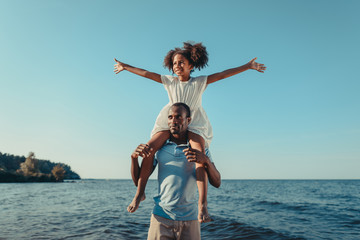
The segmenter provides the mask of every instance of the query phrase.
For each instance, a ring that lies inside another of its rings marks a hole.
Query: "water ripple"
[[[336,239],[342,239],[346,240],[359,239],[360,225],[360,181],[253,181],[224,180],[220,189],[209,188],[208,200],[210,213],[214,221],[206,224],[202,224],[202,239]],[[7,239],[84,239],[88,240],[107,239],[146,239],[153,204],[152,197],[156,192],[156,181],[149,181],[146,193],[148,197],[132,215],[125,210],[136,190],[131,180],[82,180],[75,183],[0,184],[0,194],[0,240]]]

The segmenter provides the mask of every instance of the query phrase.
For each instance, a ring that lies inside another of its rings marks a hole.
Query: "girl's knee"
[[[152,138],[148,141],[147,145],[155,151],[153,152],[155,152],[163,146],[166,141],[166,140],[170,138],[170,131],[168,130],[164,130],[166,131],[162,131],[158,132],[152,136]]]
[[[192,148],[202,152],[204,153],[205,151],[205,142],[204,138],[197,134],[189,131],[188,135],[189,141],[190,144]]]

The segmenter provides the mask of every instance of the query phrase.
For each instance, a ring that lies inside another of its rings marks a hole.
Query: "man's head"
[[[189,124],[191,120],[190,115],[190,109],[186,104],[182,103],[174,103],[170,108],[168,115],[168,125],[170,129],[171,134],[174,136],[180,137],[181,135],[185,136]]]

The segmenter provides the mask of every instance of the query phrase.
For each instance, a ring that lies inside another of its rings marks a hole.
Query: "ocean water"
[[[209,187],[208,201],[209,211],[215,221],[201,225],[202,239],[355,239],[360,239],[360,180],[223,180],[220,189]],[[152,197],[157,192],[157,183],[154,179],[149,181],[146,192],[147,198],[136,212],[131,214],[126,211],[126,207],[131,201],[136,189],[130,180],[81,180],[73,183],[28,183],[0,184],[0,239],[37,239],[146,239],[153,202]]]

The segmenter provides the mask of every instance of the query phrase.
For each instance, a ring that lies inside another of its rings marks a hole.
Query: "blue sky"
[[[213,126],[214,137],[210,150],[223,178],[240,179],[360,179],[360,88],[358,68],[360,50],[359,1],[321,1],[261,1],[110,1],[0,0],[0,152],[26,156],[32,150],[38,158],[67,163],[84,178],[130,178],[130,154],[138,144],[147,142],[157,114],[168,101],[166,92],[162,85],[124,71],[116,76],[113,72],[114,57],[129,64],[162,74],[170,74],[162,65],[164,54],[188,40],[204,43],[209,53],[209,67],[192,75],[205,75],[242,65],[254,57],[269,68],[264,74],[248,71],[225,80],[209,85],[203,96],[203,105]]]

